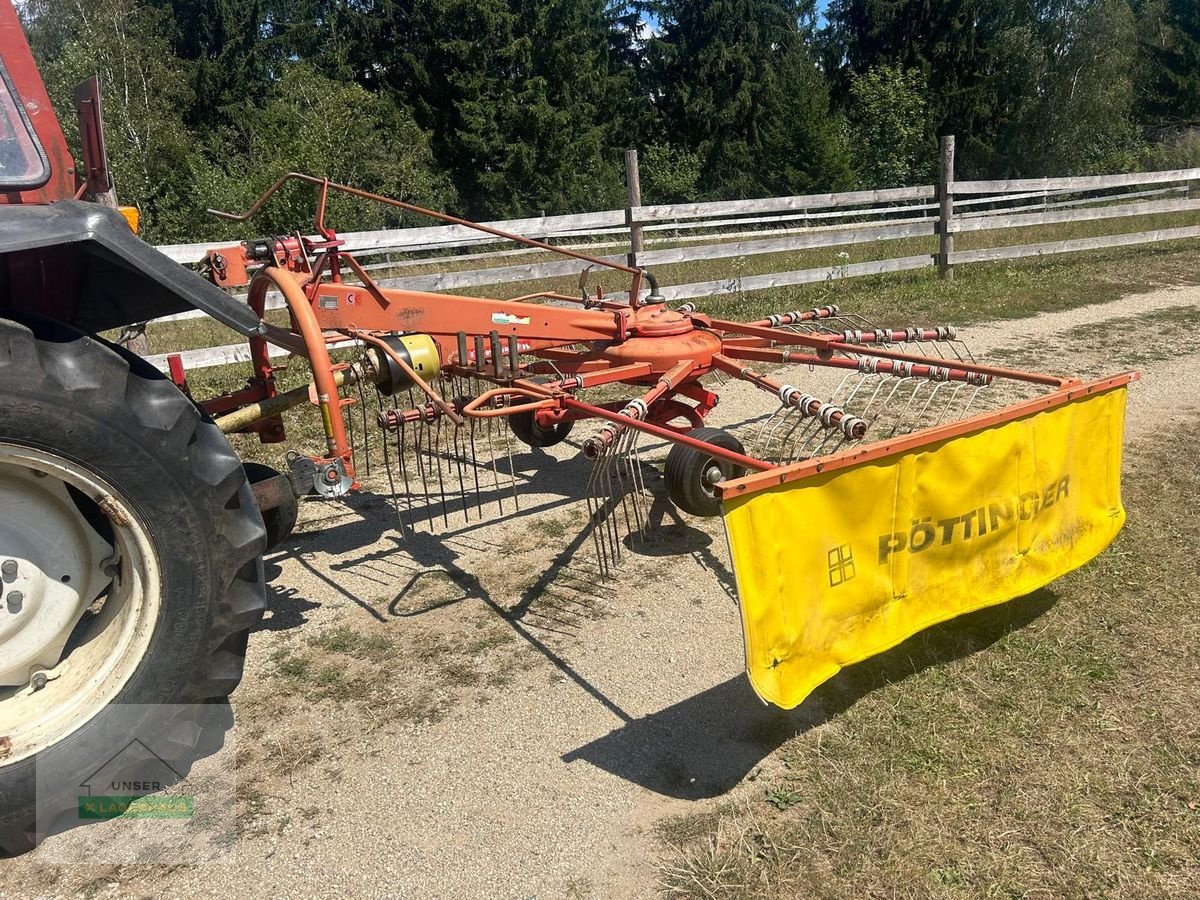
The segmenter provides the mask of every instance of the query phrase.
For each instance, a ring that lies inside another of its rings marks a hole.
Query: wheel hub
[[[161,573],[156,546],[135,508],[109,483],[81,464],[47,451],[0,441],[0,738],[6,739],[4,765],[15,763],[57,743],[89,721],[116,698],[136,670],[150,642],[161,606]]]
[[[36,669],[53,669],[72,630],[87,607],[112,580],[104,571],[104,562],[113,557],[113,548],[84,520],[61,479],[23,467],[3,466],[0,470],[0,591],[0,686],[27,685]]]

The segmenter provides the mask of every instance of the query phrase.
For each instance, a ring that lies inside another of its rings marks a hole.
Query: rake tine
[[[464,455],[465,449],[461,427],[455,426],[453,432],[453,449],[459,485],[459,494],[462,501],[462,510],[465,522],[469,522],[469,507],[464,476]]]
[[[476,419],[470,418],[470,426],[469,437],[471,452],[471,469],[474,481],[477,512],[482,521],[483,513],[481,490],[479,480],[479,463],[475,438],[476,428]]]
[[[619,486],[622,511],[624,515],[627,533],[632,535],[638,522],[638,511],[630,487],[626,485],[626,476],[632,481],[632,473],[628,470],[629,460],[627,445],[628,429],[626,433],[621,435],[615,448],[614,457],[614,469]],[[630,514],[630,508],[631,504],[634,508],[632,520]],[[627,471],[622,473],[623,465]]]
[[[609,541],[612,558],[614,562],[619,562],[621,555],[619,536],[615,514],[616,500],[613,485],[613,467],[615,456],[610,447],[604,454],[604,466],[602,472],[605,500],[603,506],[604,512],[605,537]]]
[[[601,510],[598,500],[597,483],[603,457],[600,455],[593,462],[585,490],[589,513],[589,525],[595,546],[598,564],[602,577],[607,578],[609,571],[608,558],[605,552],[605,547],[599,535]]]
[[[399,505],[394,478],[389,458],[387,436],[385,432],[381,441],[383,462],[388,481],[393,509],[396,516],[398,529],[401,539],[405,539],[407,535]]]
[[[495,445],[494,430],[495,426],[493,417],[486,418],[487,428],[487,436],[488,450],[491,461],[491,465],[493,476],[494,486],[499,515],[504,516],[503,497],[499,482],[497,460],[495,450]]]
[[[439,415],[434,433],[433,453],[430,461],[436,467],[440,501],[444,523],[444,527],[449,528],[448,512],[443,475],[443,458],[442,442],[443,420]]]
[[[644,539],[647,535],[649,523],[648,512],[645,508],[645,497],[646,493],[638,445],[640,432],[630,429],[629,456],[633,478],[635,494],[635,508],[638,516],[639,526],[639,538]]]
[[[511,431],[506,422],[504,425],[500,426],[503,432],[504,445],[509,464],[509,477],[515,510],[519,512],[520,509],[518,496],[515,465],[513,457],[510,437]]]

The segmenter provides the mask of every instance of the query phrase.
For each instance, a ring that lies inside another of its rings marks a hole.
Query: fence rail
[[[627,209],[489,222],[492,227],[604,255],[606,260],[652,266],[791,253],[805,250],[937,236],[936,252],[827,267],[749,275],[688,284],[665,285],[661,291],[669,301],[937,267],[945,278],[953,277],[953,266],[1200,237],[1200,227],[1159,228],[1140,232],[981,249],[955,250],[955,235],[1049,225],[1198,211],[1200,199],[1191,199],[1191,182],[1200,182],[1200,169],[1062,178],[955,181],[953,138],[943,139],[941,171],[937,185],[747,200],[655,205],[640,204],[635,152],[627,155],[630,203]],[[572,259],[539,259],[540,250],[510,249],[505,241],[461,226],[441,225],[343,234],[346,249],[360,256],[388,256],[364,268],[387,272],[380,285],[425,291],[444,291],[578,275],[582,264]],[[241,344],[182,352],[185,365],[194,369],[248,359]],[[158,249],[179,263],[195,263],[225,243],[167,245]],[[403,269],[478,261],[480,267],[406,275]],[[193,310],[154,321],[176,321],[205,315]],[[268,297],[268,310],[284,306],[280,297]],[[150,360],[165,369],[165,354]],[[527,263],[505,264],[519,258],[532,258]]]

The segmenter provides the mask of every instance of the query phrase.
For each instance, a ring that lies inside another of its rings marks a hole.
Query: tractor
[[[471,518],[505,511],[498,460],[512,441],[544,448],[574,437],[593,468],[585,486],[591,551],[605,573],[619,565],[625,536],[648,529],[639,440],[668,444],[663,478],[668,499],[685,514],[724,519],[737,583],[750,682],[764,700],[790,709],[837,670],[888,648],[931,624],[1035,590],[1098,554],[1121,529],[1120,466],[1126,389],[1136,372],[1094,381],[997,367],[976,360],[954,328],[943,325],[886,327],[828,305],[741,322],[705,314],[702,302],[669,306],[651,272],[299,173],[284,174],[248,211],[216,214],[245,223],[286,184],[310,185],[316,202],[312,233],[247,238],[210,251],[189,270],[137,238],[137,211],[118,207],[105,155],[97,85],[78,89],[82,166],[76,165],[11,3],[0,4],[0,702],[0,848],[21,852],[75,805],[74,789],[95,751],[79,752],[119,711],[142,710],[118,732],[153,726],[187,751],[199,736],[188,712],[225,699],[240,682],[248,637],[264,613],[263,552],[287,536],[301,496],[331,501],[361,488],[347,423],[361,391],[373,391],[400,497],[422,497],[418,508]],[[628,277],[624,294],[538,292],[506,301],[382,287],[354,257],[324,214],[334,191],[469,229]],[[196,309],[247,339],[251,370],[244,389],[215,397],[193,397],[178,359],[163,372],[100,333]],[[251,432],[267,443],[287,440],[281,413],[307,403],[321,419],[325,444],[291,451],[288,473],[242,463],[226,436]],[[737,433],[705,423],[728,383],[748,384],[778,406]],[[271,347],[305,358],[312,368],[312,384],[285,392],[276,386]],[[282,297],[289,326],[267,322],[267,297]]]

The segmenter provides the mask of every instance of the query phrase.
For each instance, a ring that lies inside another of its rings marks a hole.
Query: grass
[[[1142,451],[1126,486],[1129,523],[1111,550],[1044,592],[926,631],[890,653],[846,671],[822,691],[827,701],[846,712],[794,735],[774,755],[773,773],[735,802],[666,822],[658,832],[662,844],[661,887],[670,897],[737,898],[779,897],[840,898],[1180,897],[1193,893],[1200,882],[1200,630],[1200,571],[1194,551],[1200,543],[1200,457],[1195,452],[1200,425],[1193,423]]]

